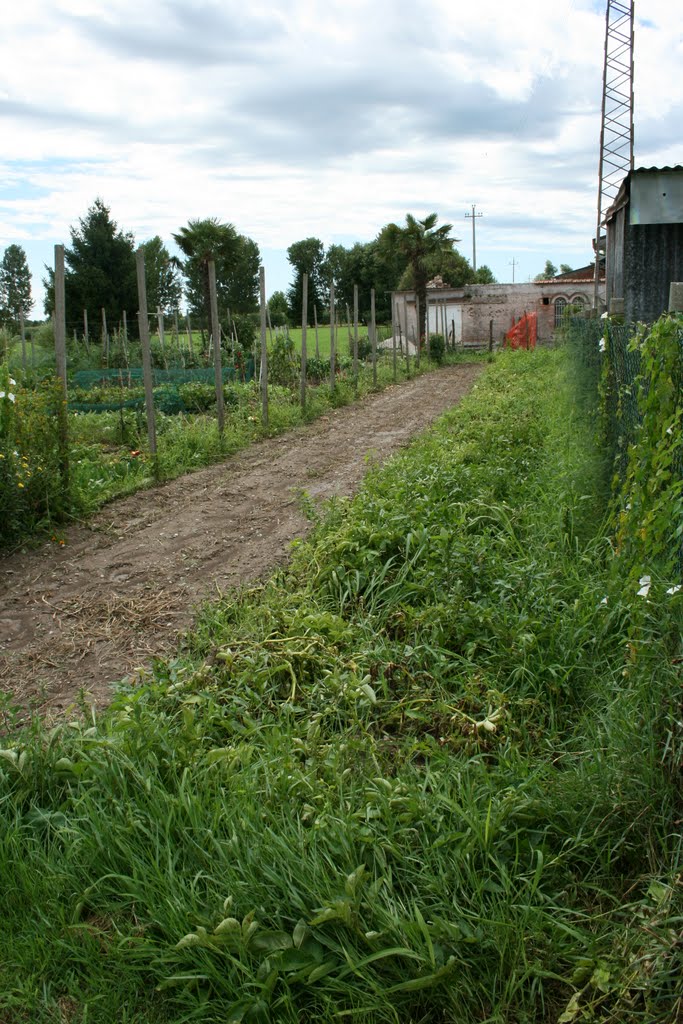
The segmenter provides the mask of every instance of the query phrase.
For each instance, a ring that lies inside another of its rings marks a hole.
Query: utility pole
[[[513,260],[508,264],[512,266],[512,282],[514,285],[515,281],[515,266],[519,264],[518,263],[514,257]]]
[[[466,213],[464,218],[472,220],[472,254],[473,252],[472,261],[473,270],[476,274],[476,230],[475,232],[476,219],[482,217],[483,213],[476,213],[476,204],[472,204],[472,214]]]

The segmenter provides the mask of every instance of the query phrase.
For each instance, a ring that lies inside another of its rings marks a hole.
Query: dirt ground
[[[483,367],[464,365],[442,369],[391,388],[288,434],[259,443],[224,462],[108,505],[86,526],[72,526],[64,533],[65,547],[48,544],[39,549],[0,558],[0,690],[12,692],[17,702],[50,714],[61,714],[83,690],[90,702],[103,706],[108,701],[112,683],[134,674],[136,667],[177,647],[179,634],[191,625],[197,605],[240,584],[260,578],[286,559],[290,542],[306,533],[309,525],[300,508],[301,490],[317,501],[354,492],[362,479],[369,459],[382,462],[466,394]]]

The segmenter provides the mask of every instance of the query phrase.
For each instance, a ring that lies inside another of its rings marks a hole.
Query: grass
[[[17,730],[10,705],[5,709],[6,743],[0,757],[0,877],[7,880],[0,934],[0,1019],[15,1022],[339,1021],[534,1024],[563,1021],[671,1024],[680,1012],[680,841],[675,773],[682,752],[676,705],[681,595],[666,596],[666,580],[655,579],[648,602],[623,586],[603,528],[605,466],[596,450],[589,406],[577,399],[566,351],[501,356],[462,404],[388,466],[373,470],[355,500],[334,502],[285,570],[263,585],[209,605],[179,651],[120,690],[109,713]]]

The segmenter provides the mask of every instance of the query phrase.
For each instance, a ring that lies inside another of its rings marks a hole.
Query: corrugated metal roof
[[[641,167],[630,170],[623,180],[611,206],[603,213],[602,225],[606,224],[628,200],[628,186],[632,177],[636,174],[659,173],[668,173],[683,172],[683,165],[672,165],[674,166],[655,167]]]

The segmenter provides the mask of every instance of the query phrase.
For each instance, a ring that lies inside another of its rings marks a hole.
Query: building
[[[445,286],[439,277],[428,285],[429,333],[447,333],[456,344],[465,348],[477,348],[502,345],[506,332],[526,313],[537,313],[539,343],[550,341],[567,307],[592,308],[594,289],[594,266],[592,265],[551,279],[517,284],[472,284],[457,288]],[[402,337],[414,343],[417,333],[415,291],[393,293],[394,320],[397,332],[399,324]],[[599,296],[604,302],[604,274]]]
[[[606,237],[606,302],[610,312],[622,312],[627,322],[652,322],[668,309],[670,284],[683,281],[683,166],[658,168],[641,168],[631,171],[623,181],[614,202],[605,215]]]

